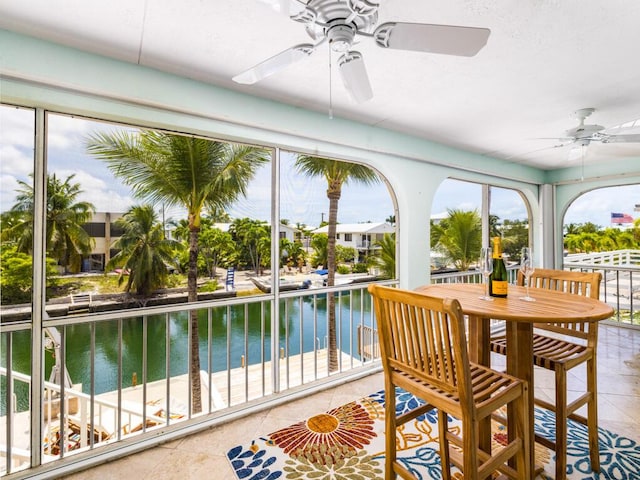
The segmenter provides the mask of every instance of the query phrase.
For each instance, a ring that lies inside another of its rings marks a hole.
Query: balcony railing
[[[44,321],[45,330],[57,331],[57,339],[42,346],[47,349],[43,374],[53,372],[44,386],[42,411],[43,425],[40,432],[31,432],[30,405],[32,388],[30,372],[31,325],[27,322],[3,325],[0,414],[0,471],[2,475],[13,473],[12,478],[27,478],[32,460],[30,446],[32,438],[40,438],[42,466],[56,476],[57,467],[75,458],[91,463],[92,456],[79,454],[96,450],[109,452],[113,444],[134,446],[139,442],[151,446],[253,409],[296,395],[303,395],[328,383],[342,381],[380,368],[377,332],[366,283],[281,292],[278,301],[271,295],[241,297],[141,309],[66,316]],[[604,278],[601,297],[616,308],[615,323],[627,325],[639,325],[637,302],[640,283],[640,251],[620,251],[594,256],[566,257],[565,268],[602,271]],[[189,360],[191,336],[190,313],[194,309],[198,315],[202,413],[195,413],[192,405]],[[327,294],[335,296],[338,370],[329,370]],[[452,282],[480,283],[484,280],[478,271],[431,274],[432,283]],[[510,282],[515,283],[517,269],[516,265],[508,267]]]
[[[462,271],[444,272],[440,273],[436,272],[431,272],[431,283],[435,284],[444,283],[483,283],[484,279],[482,273],[477,270],[469,270],[467,271]],[[509,265],[507,268],[508,282],[513,284],[516,280],[517,276],[518,265]]]
[[[564,268],[569,270],[592,271],[602,272],[603,278],[601,286],[600,299],[612,306],[615,310],[615,314],[609,321],[620,325],[640,327],[640,250],[619,250],[618,251],[602,252],[590,254],[570,255],[564,258]],[[470,270],[465,272],[431,273],[431,283],[482,283],[484,279],[479,271]],[[516,282],[518,265],[511,265],[507,267],[509,283],[513,284]]]
[[[114,443],[125,444],[141,441],[159,443],[167,440],[166,432],[177,434],[247,408],[258,408],[261,403],[282,400],[282,394],[301,395],[326,383],[341,381],[379,369],[372,305],[365,282],[334,287],[281,292],[276,306],[273,295],[236,297],[212,301],[91,314],[76,314],[44,321],[46,334],[44,378],[52,371],[43,393],[43,427],[41,432],[30,432],[31,377],[29,370],[31,327],[28,322],[2,325],[2,383],[0,437],[1,474],[29,472],[31,437],[42,439],[41,454],[43,467],[54,472],[60,460],[83,457],[79,453],[106,448]],[[198,316],[202,413],[195,413],[190,392],[193,379],[189,368],[191,333],[190,314],[194,309]],[[327,305],[328,294],[334,297],[338,369],[330,372]]]
[[[611,320],[621,325],[640,326],[640,250],[619,250],[618,251],[602,252],[567,256],[564,260],[565,269],[585,271],[594,271],[601,272],[603,276],[601,287],[600,298],[615,309],[615,314]]]

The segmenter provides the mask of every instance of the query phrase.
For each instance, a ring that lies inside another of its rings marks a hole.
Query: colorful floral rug
[[[238,479],[243,480],[305,479],[324,480],[357,480],[384,479],[384,390],[308,419],[231,449],[227,456]],[[583,425],[570,421],[568,432],[568,479],[629,480],[640,479],[640,444],[600,428],[600,474],[592,473],[589,460],[587,430]],[[398,429],[398,458],[419,480],[442,478],[439,453],[437,419],[433,411]],[[555,469],[552,452],[536,444],[536,463],[544,465],[544,471],[538,478],[553,479]],[[536,432],[548,436],[554,432],[553,415],[546,411],[535,409]],[[397,390],[397,412],[401,413],[415,408],[421,401],[403,390]],[[506,431],[496,423],[493,428],[493,442],[500,443],[504,441]],[[462,475],[457,471],[454,478],[463,479]],[[450,424],[460,426],[452,418]]]

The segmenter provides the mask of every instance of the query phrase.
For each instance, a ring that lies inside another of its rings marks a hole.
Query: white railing
[[[457,271],[440,273],[436,272],[431,272],[431,284],[448,283],[484,283],[484,278],[479,270],[469,270],[467,271]],[[507,268],[508,279],[509,283],[515,283],[517,274],[518,265],[509,265]]]
[[[458,271],[437,273],[431,272],[431,284],[452,283],[476,283],[481,284],[485,282],[485,280],[482,274],[479,270],[470,270],[466,271]],[[514,284],[516,281],[518,265],[508,265],[507,268],[508,282]],[[505,322],[501,320],[495,320],[491,319],[491,332],[498,333],[505,329]]]
[[[151,427],[165,425],[184,415],[172,413],[168,416],[160,409],[128,402],[115,403],[86,394],[74,388],[62,388],[60,384],[44,381],[43,412],[44,426],[42,448],[45,459],[50,461],[76,450],[80,451],[105,443],[120,439],[124,436],[142,432]],[[28,437],[22,435],[29,412],[17,412],[15,408],[10,408],[6,413],[0,449],[4,461],[0,467],[1,474],[7,473],[6,462],[10,462],[12,470],[19,470],[28,466],[30,462]],[[6,368],[0,366],[0,375],[31,387],[31,376],[13,370],[9,376]],[[6,440],[11,439],[8,446]]]
[[[628,266],[640,266],[640,250],[633,250],[627,249],[622,250],[602,252],[583,254],[571,254],[564,257],[564,262],[565,266],[578,265],[585,264],[590,266],[597,265],[602,265],[619,267]]]
[[[43,394],[43,428],[35,437],[42,439],[42,463],[47,464],[55,479],[56,461],[111,444],[143,441],[148,445],[167,441],[166,427],[171,425],[170,433],[215,423],[217,418],[244,408],[259,408],[261,402],[284,402],[282,392],[318,389],[322,385],[380,369],[379,357],[362,352],[363,331],[375,331],[371,299],[367,291],[368,283],[354,283],[339,286],[281,292],[277,300],[272,295],[258,295],[180,304],[66,316],[44,321],[45,327],[58,330],[60,350],[56,351],[56,367],[62,372],[69,371],[72,385],[64,381],[67,375],[59,375],[60,380],[46,382]],[[17,348],[1,352],[3,368],[0,373],[7,388],[2,391],[3,415],[0,419],[0,475],[11,474],[17,478],[28,476],[31,459],[25,458],[34,436],[30,431],[29,410],[31,386],[30,375],[16,371],[13,363]],[[189,374],[190,313],[196,309],[200,319],[199,329],[202,396],[202,413],[194,413],[190,392],[192,379]],[[336,307],[337,371],[329,370],[327,295],[333,295]],[[30,324],[26,322],[2,330],[2,341],[8,346],[30,342]],[[271,315],[277,301],[280,316],[274,331]],[[271,338],[275,330],[277,336],[275,350]],[[274,362],[271,357],[273,351],[279,352]],[[43,378],[49,378],[49,371],[41,373]]]
[[[601,272],[603,276],[600,298],[615,309],[615,315],[609,320],[620,325],[640,327],[640,250],[620,250],[614,251],[583,254],[567,255],[564,259],[564,268],[568,270],[594,271]],[[431,283],[483,283],[481,272],[471,270],[463,272],[431,273]],[[511,265],[507,267],[509,278],[509,283],[516,283],[518,265]]]
[[[564,258],[564,267],[569,270],[592,271],[602,272],[603,277],[600,298],[615,309],[615,313],[611,320],[619,324],[624,325],[640,327],[640,250],[628,250],[623,250],[585,254],[569,255]]]

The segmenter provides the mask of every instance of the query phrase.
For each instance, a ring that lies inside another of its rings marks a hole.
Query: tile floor
[[[229,448],[291,424],[316,412],[322,412],[383,388],[383,374],[378,373],[359,380],[234,421],[133,455],[68,476],[67,480],[106,480],[128,478],[139,480],[200,479],[225,480],[235,479],[225,454]],[[598,358],[599,390],[599,408],[600,426],[640,442],[640,330],[635,330],[603,325],[600,331]],[[539,394],[553,395],[553,376],[552,372],[536,371],[536,389]],[[570,376],[569,389],[575,391],[584,379],[584,371],[578,367]]]

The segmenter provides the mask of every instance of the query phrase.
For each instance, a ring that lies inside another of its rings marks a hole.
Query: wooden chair
[[[535,404],[555,413],[555,442],[537,435],[535,440],[556,452],[556,479],[566,479],[567,425],[567,418],[586,424],[588,431],[591,466],[593,471],[600,471],[598,435],[597,402],[596,349],[598,331],[598,322],[584,322],[582,323],[551,324],[543,323],[534,325],[533,349],[535,365],[555,372],[555,405],[535,397]],[[602,275],[598,273],[545,269],[536,269],[530,278],[529,287],[552,289],[598,299]],[[571,369],[586,362],[587,379],[586,392],[570,404],[567,398],[567,372]],[[506,337],[498,336],[491,339],[491,352],[506,355]],[[580,407],[587,404],[587,418],[575,413]],[[525,284],[524,276],[519,271],[517,283],[521,286]],[[555,332],[555,336],[546,335],[540,332]]]
[[[459,302],[454,299],[439,299],[415,292],[374,285],[369,286],[369,291],[373,297],[381,344],[382,361],[385,374],[385,396],[386,446],[385,479],[390,480],[399,475],[405,479],[414,479],[410,472],[396,460],[396,428],[401,425],[434,408],[438,410],[440,453],[444,480],[451,479],[450,462],[463,471],[465,480],[485,479],[497,470],[510,478],[530,480],[529,440],[525,426],[528,411],[527,384],[516,378],[469,362],[463,316]],[[508,404],[513,404],[517,419],[515,436],[507,445],[494,452],[484,452],[479,447],[480,425],[489,423],[492,412]],[[396,385],[424,400],[427,404],[396,417],[395,391]],[[461,437],[448,429],[447,422],[448,415],[458,418],[462,422]],[[507,465],[508,460],[514,463],[515,467]]]

